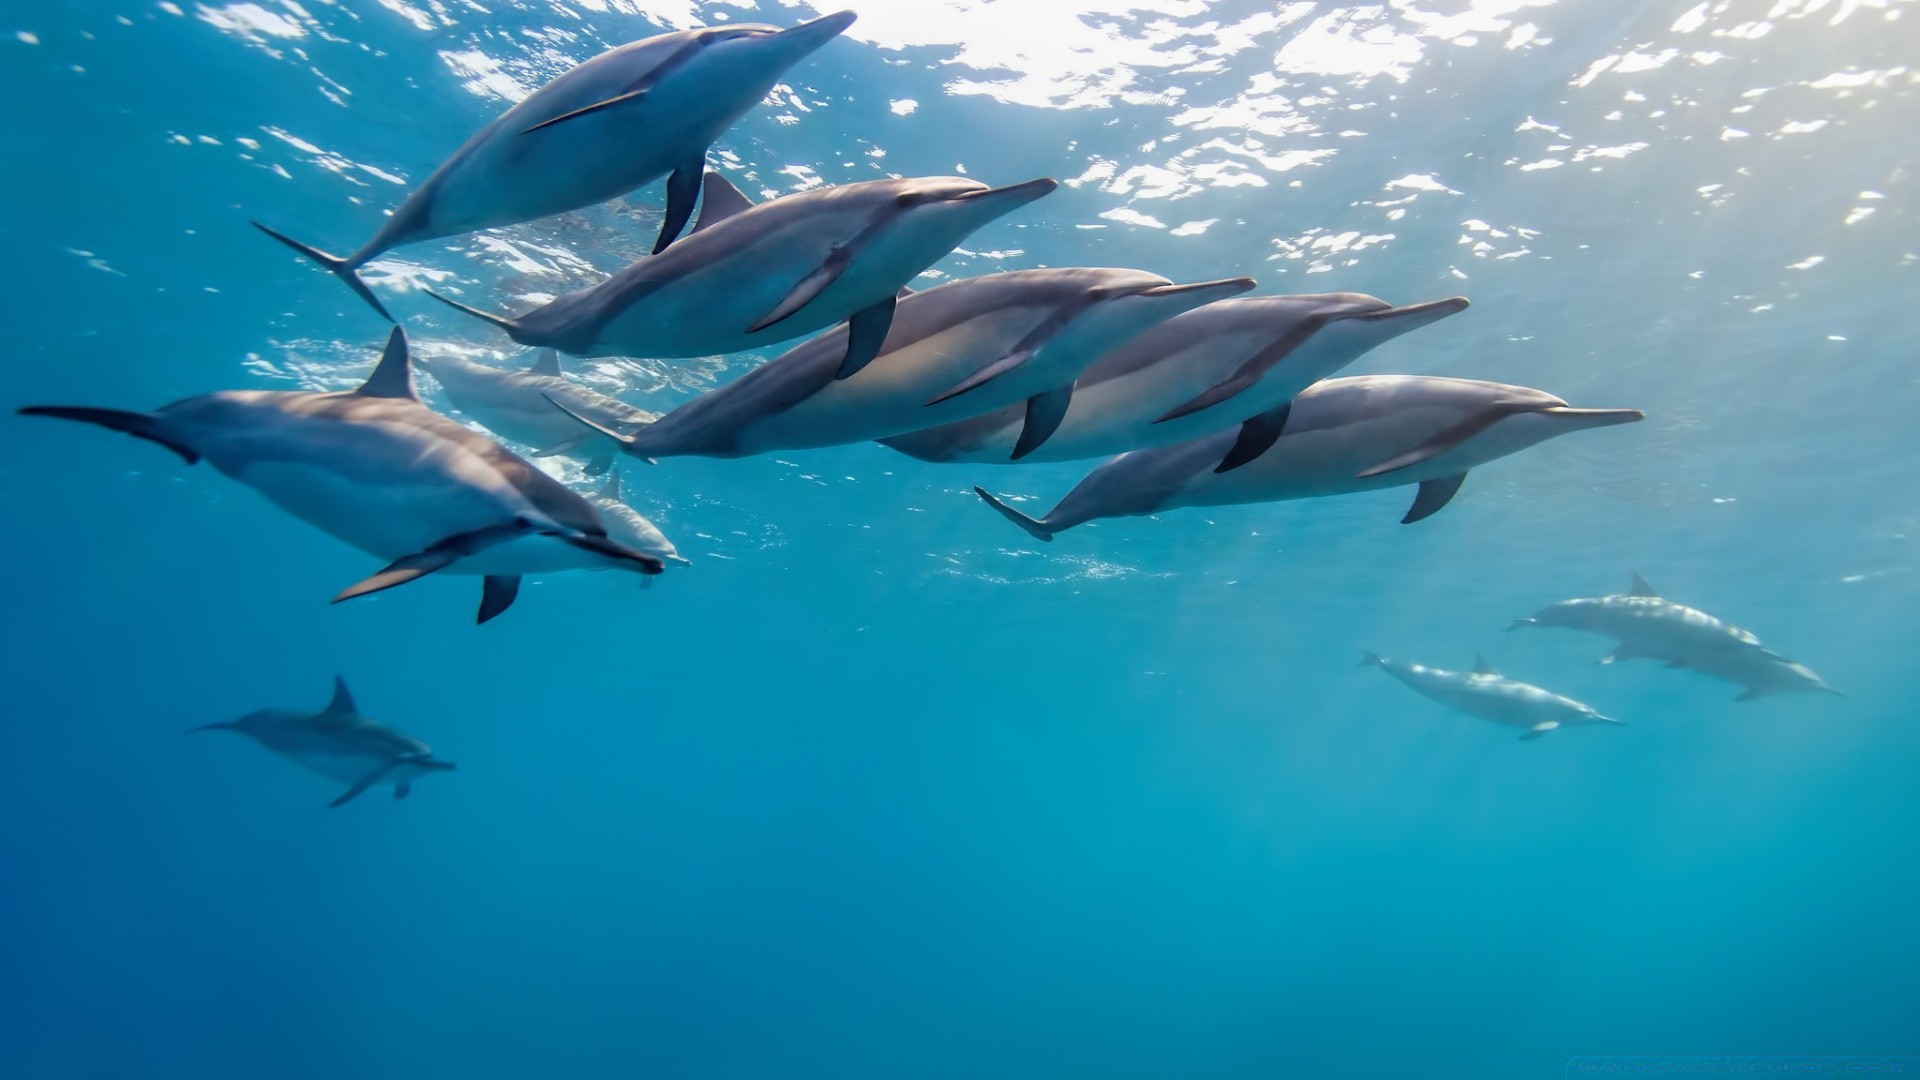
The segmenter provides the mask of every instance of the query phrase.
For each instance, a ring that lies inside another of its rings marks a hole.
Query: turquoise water
[[[1349,371],[1446,374],[1535,385],[1583,406],[1644,408],[1645,423],[1570,436],[1479,469],[1445,513],[1401,527],[1409,490],[1102,521],[1038,545],[973,499],[976,482],[1048,507],[1092,464],[940,467],[867,446],[627,468],[627,496],[694,560],[641,592],[629,576],[569,574],[531,583],[508,616],[474,628],[472,579],[435,579],[334,608],[326,600],[374,566],[213,471],[102,431],[8,416],[0,466],[10,579],[0,850],[0,1074],[9,1077],[934,1076],[1557,1077],[1575,1054],[1920,1054],[1914,642],[1920,626],[1915,206],[1919,13],[1910,2],[1207,4],[1184,0],[875,3],[724,138],[713,157],[756,196],[896,173],[1065,182],[937,267],[949,277],[1040,265],[1135,265],[1180,281],[1251,274],[1267,293],[1361,290],[1401,304],[1464,293],[1471,310],[1379,348]],[[105,3],[10,3],[0,21],[11,369],[2,405],[71,400],[139,410],[214,388],[343,389],[364,378],[386,327],[344,288],[251,230],[254,216],[343,250],[466,135],[538,83],[607,46],[667,29],[753,18],[788,25],[830,7],[697,1]],[[646,249],[663,200],[658,184],[621,205],[399,251],[368,273],[419,347],[524,363],[524,353],[418,293],[427,284],[496,310],[588,284]],[[1848,694],[1731,701],[1738,688],[1646,662],[1595,668],[1601,638],[1501,629],[1554,600],[1622,591],[1636,569],[1672,596],[1750,629]],[[327,811],[339,788],[234,739],[178,732],[263,707],[318,709],[339,671],[369,714],[426,740],[459,771]],[[1525,743],[1354,666],[1362,650],[1465,669],[1475,654],[1629,722]],[[577,363],[586,383],[657,410],[735,377],[759,358]]]

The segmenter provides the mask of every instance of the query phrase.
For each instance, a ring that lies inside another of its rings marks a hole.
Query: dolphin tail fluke
[[[1030,517],[1011,507],[983,489],[977,486],[972,490],[986,503],[1037,540],[1044,542],[1051,542],[1055,533],[1043,522]]]
[[[429,290],[425,290],[428,296],[459,311],[495,326],[506,332],[514,340],[523,344],[535,344],[522,340],[522,327],[513,319],[492,314],[460,303]]]
[[[165,447],[179,455],[190,466],[201,459],[198,452],[170,434],[160,418],[150,414],[121,410],[72,406],[28,406],[17,410],[23,415],[51,417],[89,423],[138,437]]]
[[[257,221],[253,221],[254,226],[264,233],[311,260],[338,277],[381,316],[391,322],[397,322],[366,283],[358,277],[357,271],[359,264],[352,259],[339,257],[293,239]]]

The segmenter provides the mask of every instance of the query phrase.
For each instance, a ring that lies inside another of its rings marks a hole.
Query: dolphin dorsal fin
[[[605,482],[597,493],[598,497],[615,501],[619,501],[621,497],[621,476],[618,469],[613,469],[609,473]]]
[[[753,206],[753,202],[723,175],[714,169],[708,169],[704,176],[698,220],[690,235],[698,233]]]
[[[557,377],[562,375],[563,371],[557,350],[551,347],[547,347],[539,350],[528,372],[533,375]]]
[[[1501,677],[1499,670],[1483,655],[1477,653],[1473,673],[1479,675]]]
[[[1632,576],[1630,595],[1638,597],[1659,597],[1659,592],[1636,571]]]
[[[323,711],[322,716],[331,719],[335,719],[358,714],[357,706],[342,676],[336,675],[333,697]]]
[[[373,373],[356,392],[359,396],[418,400],[413,384],[410,357],[407,340],[403,330],[396,325],[391,333],[381,357]]]

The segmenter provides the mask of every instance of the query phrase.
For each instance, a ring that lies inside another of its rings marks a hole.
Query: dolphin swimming
[[[1478,656],[1472,672],[1449,671],[1414,663],[1386,659],[1371,653],[1363,654],[1362,666],[1377,666],[1418,693],[1464,713],[1510,727],[1522,728],[1521,740],[1536,739],[1567,724],[1621,724],[1625,722],[1602,715],[1586,704],[1527,683],[1505,678],[1488,660]]]
[[[710,143],[765,97],[787,69],[833,39],[855,21],[852,12],[839,12],[787,29],[760,24],[706,27],[648,37],[602,53],[561,74],[474,134],[413,191],[366,243],[348,256],[335,256],[292,239],[256,221],[255,226],[337,275],[384,317],[392,317],[356,272],[361,266],[400,245],[529,221],[611,200],[669,174],[666,211],[655,251],[670,245],[693,213]]]
[[[556,351],[544,348],[528,370],[516,371],[480,364],[458,356],[416,357],[413,364],[433,376],[455,407],[496,434],[537,450],[540,456],[562,453],[587,458],[586,472],[590,475],[605,473],[618,449],[617,444],[583,426],[555,408],[553,402],[563,402],[567,409],[607,426],[635,425],[653,422],[657,415],[566,380]]]
[[[598,490],[585,497],[599,514],[612,540],[626,547],[679,565],[690,565],[690,560],[680,555],[675,546],[650,520],[633,509],[622,500],[620,473],[616,470],[611,472]]]
[[[454,764],[434,758],[429,747],[419,740],[361,715],[344,680],[336,676],[334,694],[327,706],[315,713],[273,709],[253,712],[236,721],[207,724],[190,731],[233,730],[250,737],[267,749],[325,777],[351,786],[329,805],[336,808],[350,802],[370,788],[382,784],[394,787],[393,799],[404,799],[410,794],[412,781],[433,772],[453,770]]]
[[[1144,329],[1194,307],[1251,289],[1251,278],[1179,285],[1144,271],[1107,268],[1055,268],[1004,272],[947,283],[901,299],[877,359],[847,379],[837,379],[850,334],[846,326],[820,336],[635,430],[589,425],[618,440],[626,452],[639,457],[690,456],[731,457],[869,441],[958,420],[1025,400],[1022,445],[1043,443],[1068,410],[1075,378],[1092,360]]]
[[[406,338],[396,326],[372,376],[357,390],[337,392],[230,390],[189,398],[150,413],[73,406],[32,406],[20,412],[96,424],[166,446],[192,465],[204,457],[223,473],[258,491],[283,510],[390,565],[335,597],[335,603],[402,584],[437,571],[484,577],[478,621],[486,622],[511,606],[523,575],[579,569],[618,569],[650,575],[665,569],[660,559],[614,542],[590,503],[486,436],[426,408],[414,392]]]
[[[1059,461],[1108,456],[1183,441],[1237,425],[1248,442],[1278,438],[1278,431],[1262,418],[1317,381],[1330,376],[1381,343],[1465,309],[1469,302],[1462,296],[1398,308],[1364,294],[1338,293],[1234,298],[1216,302],[1176,316],[1145,331],[1101,357],[1075,380],[1071,404],[1057,432],[1042,446],[1021,458],[1014,455],[1025,418],[1017,405],[984,415],[883,440],[890,448],[929,461],[993,463]]]
[[[998,189],[962,177],[930,177],[866,181],[802,191],[753,206],[722,175],[709,171],[699,226],[685,240],[637,262],[597,286],[561,297],[533,311],[507,319],[430,295],[499,327],[521,344],[554,347],[573,355],[672,358],[724,354],[765,347],[852,320],[837,378],[850,377],[872,359],[887,336],[899,291],[976,229],[1055,190],[1056,182],[1046,178]]]
[[[1755,635],[1699,610],[1663,598],[1645,579],[1635,572],[1629,593],[1561,601],[1508,627],[1565,627],[1614,638],[1620,645],[1598,662],[1604,664],[1639,658],[1662,660],[1669,667],[1689,669],[1744,687],[1736,700],[1746,701],[1781,692],[1822,692],[1845,697],[1809,668],[1765,647]]]
[[[1245,446],[1245,427],[1162,447],[1124,454],[1100,465],[1068,493],[1044,518],[1032,519],[976,486],[978,496],[1038,540],[1046,541],[1062,531],[1099,518],[1148,515],[1179,507],[1244,504],[1299,499],[1418,484],[1418,493],[1401,523],[1418,522],[1442,509],[1459,489],[1470,469],[1568,432],[1640,421],[1645,415],[1634,409],[1581,409],[1543,391],[1498,383],[1427,376],[1385,375],[1330,379],[1314,385],[1267,416],[1279,434],[1269,447],[1247,461],[1234,461],[1234,452]]]

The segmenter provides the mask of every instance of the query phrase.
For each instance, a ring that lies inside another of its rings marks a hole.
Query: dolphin
[[[586,496],[587,500],[600,515],[612,540],[626,547],[679,565],[690,565],[690,560],[680,555],[675,546],[651,521],[622,501],[620,473],[616,470],[609,473],[603,485],[596,491]]]
[[[204,457],[221,472],[256,490],[283,510],[390,565],[333,598],[338,602],[400,585],[437,571],[484,577],[478,621],[485,623],[511,606],[525,574],[581,569],[618,569],[652,575],[665,569],[660,559],[614,542],[590,503],[488,437],[430,410],[415,396],[406,338],[396,326],[371,377],[357,390],[337,392],[230,390],[185,399],[151,413],[73,406],[30,406],[20,413],[87,422],[161,444],[192,464]]]
[[[671,244],[692,214],[710,144],[764,97],[787,69],[840,34],[855,20],[852,12],[839,12],[787,29],[760,24],[699,28],[645,38],[602,53],[561,74],[470,137],[423,182],[357,251],[340,257],[292,239],[256,221],[255,226],[335,274],[385,318],[392,317],[356,272],[360,267],[397,246],[529,221],[614,199],[668,174],[666,212],[655,250]]]
[[[1364,294],[1337,293],[1233,298],[1185,312],[1147,330],[1101,357],[1076,380],[1071,404],[1059,428],[1043,446],[1021,458],[1014,455],[1024,418],[1016,405],[981,416],[884,440],[889,447],[927,461],[992,463],[1058,461],[1108,456],[1187,440],[1238,424],[1247,450],[1265,449],[1279,434],[1279,427],[1264,418],[1313,383],[1329,376],[1383,342],[1467,308],[1469,302],[1462,296],[1398,308]]]
[[[333,697],[326,707],[317,712],[270,709],[253,712],[236,721],[213,723],[190,729],[190,733],[214,730],[233,730],[250,737],[267,749],[321,775],[351,786],[330,804],[337,809],[375,785],[392,785],[396,801],[408,797],[413,780],[437,771],[454,770],[454,764],[433,758],[430,748],[419,740],[361,715],[343,678],[336,677]]]
[[[413,364],[432,375],[455,407],[498,435],[538,450],[538,456],[564,453],[587,458],[586,472],[591,476],[606,472],[618,445],[592,431],[584,431],[579,424],[554,408],[553,401],[563,402],[568,409],[608,426],[646,424],[659,416],[566,380],[556,351],[543,348],[526,371],[513,371],[480,364],[458,356],[416,357]]]
[[[1372,653],[1364,653],[1361,666],[1377,666],[1418,693],[1464,713],[1506,726],[1525,729],[1519,738],[1530,741],[1568,724],[1621,724],[1625,722],[1601,714],[1586,704],[1527,683],[1506,678],[1484,657],[1477,657],[1473,672],[1449,671],[1414,663],[1385,659]]]
[[[1144,271],[1107,268],[1055,268],[1004,272],[947,283],[900,299],[891,328],[874,362],[847,379],[836,379],[850,334],[846,326],[829,332],[668,413],[655,423],[627,432],[583,421],[620,442],[627,453],[640,457],[689,456],[730,457],[869,441],[958,420],[1025,400],[1027,420],[1021,439],[1038,446],[1055,429],[1070,403],[1074,379],[1092,360],[1147,327],[1205,303],[1245,291],[1254,284],[1246,277],[1178,286]]]
[[[900,290],[974,231],[1056,189],[1057,181],[1042,178],[998,190],[959,176],[866,181],[802,191],[753,206],[719,173],[709,171],[699,227],[683,241],[641,260],[596,286],[564,296],[517,318],[497,317],[433,294],[436,299],[500,327],[521,344],[555,347],[574,355],[670,358],[724,354],[765,347],[852,320],[837,378],[850,377],[872,359],[886,337]]]
[[[1744,687],[1736,700],[1746,701],[1781,692],[1821,692],[1845,697],[1809,668],[1768,648],[1753,634],[1700,610],[1665,599],[1637,572],[1628,593],[1567,600],[1552,605],[1508,627],[1563,627],[1613,637],[1620,645],[1598,662],[1604,664],[1636,658],[1663,660],[1668,667],[1690,669]]]
[[[1402,524],[1424,520],[1448,504],[1472,468],[1568,432],[1640,421],[1645,415],[1634,409],[1577,409],[1541,390],[1490,382],[1426,376],[1384,375],[1329,379],[1308,388],[1272,415],[1282,432],[1269,448],[1242,464],[1228,458],[1244,438],[1243,429],[1229,429],[1181,443],[1121,455],[1095,468],[1042,519],[1029,518],[979,487],[975,494],[1038,540],[1048,541],[1058,532],[1098,518],[1147,515],[1178,507],[1243,504],[1309,498],[1418,483],[1419,490]]]

